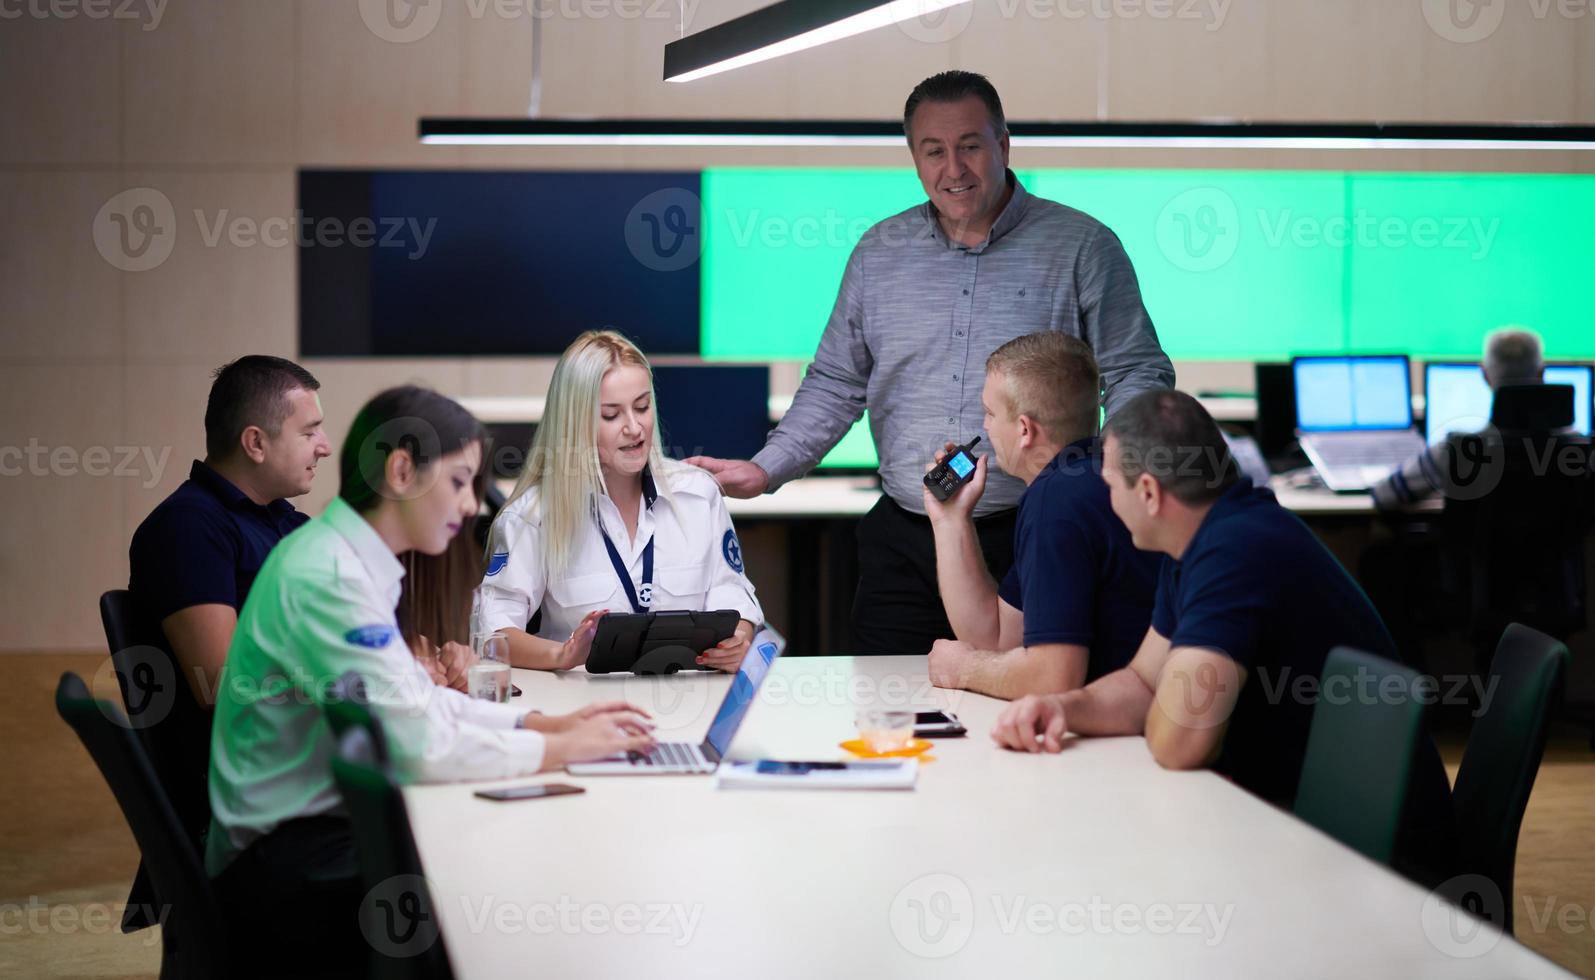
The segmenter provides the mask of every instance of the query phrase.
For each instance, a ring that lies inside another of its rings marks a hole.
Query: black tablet
[[[682,610],[632,614],[606,614],[600,618],[587,662],[589,673],[631,672],[639,674],[667,674],[681,670],[708,669],[695,663],[701,652],[732,636],[740,619],[737,610],[691,611]]]

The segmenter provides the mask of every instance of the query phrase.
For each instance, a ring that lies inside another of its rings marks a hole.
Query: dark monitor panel
[[[762,366],[703,365],[699,366],[653,366],[657,404],[656,422],[665,454],[678,460],[701,454],[729,459],[748,459],[762,449],[771,426],[769,419],[769,367]]]
[[[695,208],[667,206],[671,199],[696,204],[700,181],[696,172],[300,171],[300,352],[313,356],[557,355],[584,329],[611,327],[629,336],[648,354],[699,354],[700,297]],[[677,253],[684,248],[694,250],[684,263]]]

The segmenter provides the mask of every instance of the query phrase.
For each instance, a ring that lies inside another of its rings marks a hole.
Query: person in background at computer
[[[569,669],[585,664],[600,616],[611,610],[626,612],[735,609],[741,618],[733,636],[700,654],[699,665],[736,672],[763,615],[744,567],[744,557],[718,484],[705,470],[664,457],[658,437],[651,369],[640,349],[614,331],[588,331],[568,346],[554,369],[543,414],[515,489],[495,520],[481,590],[484,628],[506,633],[514,666],[541,669]],[[525,631],[534,612],[543,614],[536,636]]]
[[[957,639],[936,640],[929,654],[929,676],[938,687],[966,689],[1001,698],[1068,691],[1129,663],[1147,629],[1161,556],[1135,549],[1125,525],[1113,514],[1101,471],[1099,373],[1089,345],[1062,332],[1039,332],[1003,343],[987,360],[983,393],[984,422],[998,466],[1028,485],[1020,499],[1014,544],[1015,564],[999,587],[986,570],[971,514],[987,479],[987,456],[979,455],[974,476],[945,503],[925,489],[924,505],[935,535],[939,589]]]
[[[1450,440],[1440,440],[1371,487],[1374,503],[1379,510],[1395,510],[1439,493],[1444,484],[1451,460],[1452,444]],[[1508,384],[1537,384],[1543,381],[1544,368],[1541,340],[1536,334],[1518,327],[1493,331],[1487,338],[1482,366],[1486,381],[1492,390]]]
[[[1142,394],[1108,421],[1101,478],[1109,485],[1113,511],[1124,521],[1137,547],[1165,553],[1150,627],[1131,664],[1076,691],[1023,698],[1006,707],[992,733],[996,742],[1021,751],[1058,752],[1066,732],[1092,736],[1144,734],[1151,754],[1165,768],[1184,770],[1210,766],[1266,800],[1288,808],[1296,795],[1316,693],[1302,678],[1318,679],[1329,650],[1343,645],[1399,661],[1394,644],[1380,617],[1354,580],[1302,522],[1279,504],[1272,493],[1239,476],[1219,428],[1203,407],[1190,395],[1171,391]],[[1414,763],[1396,864],[1409,875],[1427,881],[1443,880],[1453,867],[1456,843],[1447,779],[1434,745],[1424,736]]]
[[[340,456],[340,492],[321,515],[284,541],[268,557],[240,614],[222,674],[212,735],[209,788],[214,824],[207,839],[206,864],[227,920],[242,938],[256,934],[261,923],[276,923],[270,941],[246,943],[237,952],[265,977],[321,973],[360,977],[366,950],[356,918],[364,888],[356,872],[352,834],[329,764],[336,746],[322,709],[332,683],[351,670],[362,678],[373,713],[382,724],[395,776],[406,783],[509,778],[653,746],[644,713],[623,703],[596,704],[564,716],[544,716],[521,704],[489,702],[435,685],[401,637],[395,612],[407,551],[438,555],[478,510],[475,481],[483,456],[484,434],[480,423],[458,404],[426,388],[400,387],[377,394],[359,411]]]
[[[1114,231],[1083,212],[1030,194],[1009,168],[1009,138],[999,94],[983,75],[951,70],[925,79],[911,91],[904,108],[904,130],[927,202],[870,227],[848,259],[833,311],[793,404],[752,461],[690,458],[711,471],[730,496],[755,498],[811,471],[867,409],[885,495],[858,525],[859,578],[852,616],[856,651],[877,654],[926,654],[936,639],[952,637],[934,576],[935,545],[920,489],[925,464],[947,440],[962,444],[982,430],[978,367],[1001,343],[1038,330],[1059,330],[1089,343],[1100,365],[1108,416],[1140,391],[1172,387],[1175,375],[1146,311],[1132,265]],[[994,471],[974,514],[987,570],[998,581],[1010,570],[1020,479]]]

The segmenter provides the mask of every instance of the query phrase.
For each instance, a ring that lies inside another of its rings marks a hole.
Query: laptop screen
[[[1383,356],[1301,357],[1293,359],[1298,428],[1305,432],[1320,431],[1395,430],[1410,428],[1412,423],[1410,377],[1406,355]]]
[[[1477,431],[1489,424],[1493,395],[1478,363],[1430,363],[1425,365],[1425,418],[1426,440],[1430,445],[1441,441],[1452,433]],[[1592,398],[1595,394],[1595,368],[1590,365],[1546,365],[1543,382],[1574,387],[1574,430],[1583,436],[1591,433]]]
[[[759,635],[746,656],[708,730],[706,741],[720,757],[724,757],[732,740],[773,662],[780,652],[778,644]]]

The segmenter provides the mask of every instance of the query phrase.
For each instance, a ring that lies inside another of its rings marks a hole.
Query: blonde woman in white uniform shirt
[[[735,672],[763,615],[744,569],[742,553],[718,484],[706,471],[663,457],[657,433],[651,369],[638,347],[613,331],[588,331],[575,340],[556,364],[543,415],[519,482],[494,524],[482,594],[486,628],[507,633],[513,665],[541,669],[570,669],[586,663],[598,618],[606,612],[735,609],[742,617],[733,636],[700,654],[699,665]],[[536,636],[523,631],[539,608],[543,618]]]

